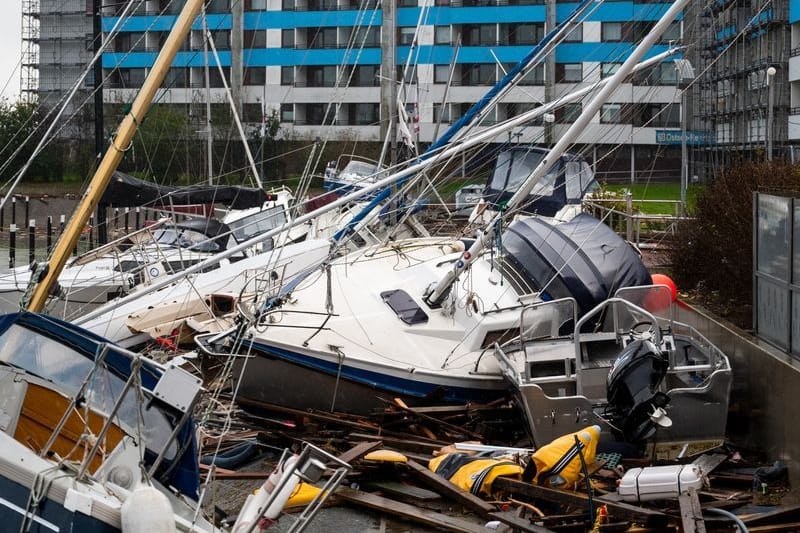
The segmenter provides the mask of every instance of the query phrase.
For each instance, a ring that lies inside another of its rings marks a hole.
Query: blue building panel
[[[789,0],[789,23],[793,24],[800,21],[800,0]]]
[[[381,24],[382,16],[380,10],[365,14],[355,10],[339,11],[254,11],[244,13],[244,30],[287,29],[302,27],[327,27],[365,25],[372,21],[377,27]],[[533,22],[544,22],[546,13],[545,5],[514,6],[450,7],[438,6],[430,8],[424,23],[432,25]],[[670,3],[640,4],[629,1],[604,2],[591,11],[585,20],[600,22],[624,22],[634,20],[657,21],[669,7]],[[154,31],[169,31],[177,17],[171,16],[133,16],[123,23],[121,31],[135,32]],[[421,7],[398,8],[398,26],[411,27],[418,25]],[[212,14],[207,16],[210,30],[223,30],[231,28],[231,16],[227,14]],[[559,3],[555,6],[559,22],[565,19],[576,9],[577,3]],[[119,17],[103,17],[103,31],[110,32]],[[202,29],[199,18],[193,23],[193,30]],[[800,4],[800,0],[792,0],[792,6]]]

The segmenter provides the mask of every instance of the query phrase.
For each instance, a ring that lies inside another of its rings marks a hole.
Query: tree
[[[42,120],[46,114],[35,102],[24,102],[20,101],[12,103],[4,99],[0,101],[0,177],[5,180],[13,178],[32,155],[44,132]],[[33,181],[47,181],[60,179],[63,171],[62,158],[58,157],[59,146],[51,144],[44,149],[35,159],[26,173],[26,179]]]

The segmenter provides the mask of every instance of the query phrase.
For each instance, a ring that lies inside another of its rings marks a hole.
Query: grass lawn
[[[635,207],[648,214],[675,214],[675,205],[669,201],[680,201],[680,183],[674,183],[661,183],[607,184],[603,186],[605,190],[622,194],[626,191],[631,191]],[[697,194],[701,189],[703,185],[690,184],[687,190],[687,202],[689,211],[693,210]],[[636,202],[640,200],[647,200],[647,202]],[[656,202],[663,199],[667,202]]]

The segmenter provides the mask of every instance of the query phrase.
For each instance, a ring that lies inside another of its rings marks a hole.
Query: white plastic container
[[[661,499],[673,499],[682,494],[687,494],[690,488],[699,489],[703,486],[702,473],[697,465],[673,465],[630,469],[619,482],[618,491],[623,500],[633,502],[638,502]]]

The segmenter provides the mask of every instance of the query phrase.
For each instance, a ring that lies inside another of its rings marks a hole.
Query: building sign
[[[710,132],[700,131],[686,131],[686,143],[689,145],[701,145],[714,144],[715,142],[714,136]],[[656,144],[669,145],[677,145],[681,144],[681,130],[656,130]]]

